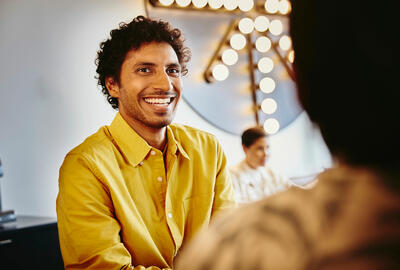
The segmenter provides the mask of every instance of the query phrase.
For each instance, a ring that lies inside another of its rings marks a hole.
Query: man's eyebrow
[[[155,66],[155,63],[149,62],[139,62],[134,65],[135,67],[140,66]]]
[[[151,62],[139,62],[135,64],[134,67],[143,66],[156,66],[156,64]],[[180,63],[177,63],[173,62],[168,64],[165,66],[172,67],[181,67]]]
[[[178,63],[171,63],[166,66],[171,67],[179,67],[180,69],[181,65]]]

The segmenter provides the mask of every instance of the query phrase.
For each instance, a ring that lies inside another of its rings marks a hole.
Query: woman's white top
[[[231,176],[232,181],[235,192],[236,200],[239,203],[244,203],[256,201],[289,188],[291,185],[288,180],[277,173],[267,166],[259,167],[256,169],[251,168],[246,162],[245,160],[244,160],[229,169]]]

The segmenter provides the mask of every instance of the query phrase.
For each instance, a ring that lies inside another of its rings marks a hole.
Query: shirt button
[[[172,213],[169,213],[167,214],[168,218],[172,218]]]
[[[143,162],[139,162],[139,164],[137,165],[142,166],[143,164]]]
[[[160,182],[162,182],[163,178],[162,180],[162,177],[157,177],[157,180]]]
[[[153,150],[149,153],[151,153],[151,155],[155,155],[157,153]]]

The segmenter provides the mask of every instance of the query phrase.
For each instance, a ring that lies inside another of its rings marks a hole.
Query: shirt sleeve
[[[161,268],[153,266],[148,267],[140,266],[133,266],[130,254],[122,242],[119,234],[121,229],[114,212],[113,206],[108,188],[102,183],[96,175],[96,170],[83,155],[71,154],[66,157],[60,169],[59,182],[59,192],[57,198],[57,210],[58,226],[61,250],[63,257],[65,269],[69,270],[82,269],[113,269],[136,270],[156,270]]]
[[[236,206],[235,196],[229,172],[227,166],[226,157],[220,145],[217,142],[218,152],[218,171],[216,177],[214,192],[215,192],[214,199],[212,214],[212,219],[221,212],[226,210],[235,208]]]

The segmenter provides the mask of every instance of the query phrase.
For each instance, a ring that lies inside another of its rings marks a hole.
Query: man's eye
[[[168,68],[168,73],[172,73],[179,74],[180,73],[180,69],[176,68],[170,68],[169,70]]]
[[[146,67],[142,67],[144,68],[139,68],[138,71],[141,72],[147,73],[150,72],[150,69]]]

